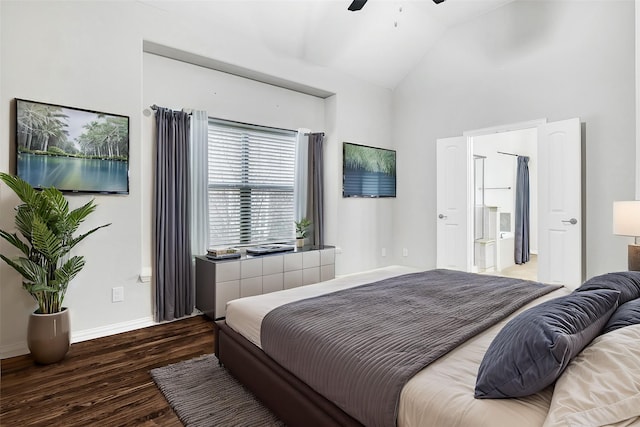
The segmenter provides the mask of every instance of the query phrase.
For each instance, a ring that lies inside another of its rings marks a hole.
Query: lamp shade
[[[615,201],[613,205],[613,233],[617,235],[633,236],[636,237],[640,236],[640,201]]]

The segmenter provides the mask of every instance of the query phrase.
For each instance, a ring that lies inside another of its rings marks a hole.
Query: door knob
[[[442,214],[439,214],[438,217],[440,219],[444,219],[448,217]]]
[[[569,224],[573,225],[577,224],[577,220],[576,218],[572,218],[569,220],[562,220],[563,223],[571,223]]]

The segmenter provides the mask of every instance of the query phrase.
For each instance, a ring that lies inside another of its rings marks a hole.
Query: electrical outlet
[[[113,303],[117,302],[121,302],[124,301],[124,287],[116,287],[112,288],[112,301]]]
[[[381,255],[382,257],[386,257],[386,248],[383,247],[381,250]]]
[[[403,257],[408,257],[409,253],[408,248],[404,248],[403,247],[402,252]]]

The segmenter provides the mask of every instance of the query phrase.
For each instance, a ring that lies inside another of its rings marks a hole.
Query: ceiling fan
[[[366,3],[367,3],[367,0],[353,0],[349,7],[348,8],[349,11],[356,11],[361,10]],[[446,0],[433,0],[435,4],[439,4],[445,1]]]

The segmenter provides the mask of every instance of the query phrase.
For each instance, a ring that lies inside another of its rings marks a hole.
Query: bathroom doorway
[[[476,271],[480,272],[518,275],[520,270],[528,279],[537,280],[537,266],[525,265],[537,259],[538,248],[537,181],[537,127],[482,135],[473,137],[474,175],[474,266]],[[529,208],[528,261],[519,260],[516,265],[515,246],[517,168],[518,156],[528,157],[529,185]]]
[[[582,241],[584,233],[582,209],[582,151],[581,124],[578,117],[554,122],[539,120],[465,132],[462,136],[439,138],[436,142],[437,167],[436,222],[436,267],[465,271],[476,271],[474,255],[475,230],[474,175],[474,155],[487,157],[473,148],[485,136],[535,128],[537,142],[530,145],[532,151],[510,152],[504,156],[516,158],[524,153],[534,157],[537,168],[537,179],[531,177],[529,181],[536,189],[530,189],[531,204],[535,203],[537,208],[522,209],[536,214],[533,225],[538,231],[530,230],[530,252],[537,250],[537,279],[542,282],[577,287],[584,279],[584,270]],[[512,225],[507,227],[509,216],[500,216],[496,210],[496,232],[494,240],[494,249],[500,228],[499,219],[505,222],[504,229],[511,229]],[[494,257],[493,271],[502,267],[498,250],[486,251],[486,255]],[[483,169],[490,171],[492,166],[485,163]],[[487,272],[491,269],[488,262],[484,267]],[[509,234],[502,234],[503,239],[509,239]],[[483,187],[490,187],[485,179]],[[502,248],[508,247],[506,242],[502,242]],[[511,225],[516,220],[511,216]],[[484,203],[489,206],[490,200]]]

